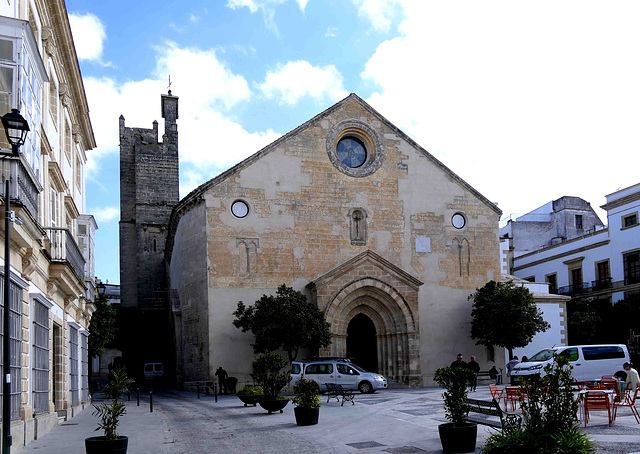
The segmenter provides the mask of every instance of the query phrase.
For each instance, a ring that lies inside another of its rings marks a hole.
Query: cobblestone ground
[[[157,405],[163,416],[165,426],[165,440],[169,454],[198,453],[390,453],[396,454],[409,453],[442,452],[437,431],[437,425],[445,422],[440,389],[425,389],[385,390],[372,395],[356,394],[355,405],[323,401],[319,425],[306,427],[296,426],[291,403],[281,413],[269,414],[260,407],[246,407],[234,396],[219,396],[217,404],[212,396],[202,396],[200,400],[194,398],[193,394],[177,392],[165,392],[158,396]],[[640,427],[632,416],[621,410],[613,427],[608,427],[606,416],[594,415],[586,431],[598,446],[598,454],[621,454],[640,453]],[[478,453],[493,430],[486,426],[478,425]],[[474,392],[471,397],[482,399],[490,398],[488,390]]]

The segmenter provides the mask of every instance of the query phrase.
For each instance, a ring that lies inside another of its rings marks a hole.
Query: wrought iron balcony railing
[[[19,159],[5,158],[4,168],[2,174],[2,189],[0,189],[4,196],[5,181],[10,172],[11,177],[10,194],[12,204],[19,203],[23,205],[30,213],[34,219],[38,219],[38,195],[40,191],[37,183],[33,179],[30,173]]]
[[[52,261],[63,262],[68,263],[80,279],[84,279],[84,274],[85,260],[77,244],[70,231],[65,228],[49,227],[45,227],[50,240],[50,244],[48,251],[51,257]]]

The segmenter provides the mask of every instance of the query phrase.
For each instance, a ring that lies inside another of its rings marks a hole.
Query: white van
[[[144,366],[144,375],[146,379],[153,380],[159,379],[163,377],[164,373],[163,363],[146,363]]]
[[[607,344],[605,345],[585,345],[554,347],[542,350],[529,358],[527,362],[517,364],[511,372],[511,383],[516,385],[521,377],[545,376],[544,367],[552,362],[552,358],[554,353],[569,359],[569,363],[573,366],[572,376],[580,382],[593,381],[599,379],[604,375],[615,375],[622,378],[626,378],[626,373],[623,368],[623,363],[631,360],[626,345]]]

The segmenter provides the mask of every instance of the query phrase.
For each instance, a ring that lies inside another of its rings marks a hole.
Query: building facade
[[[10,227],[10,269],[3,265],[2,274],[9,273],[11,283],[9,305],[12,331],[7,333],[12,351],[10,362],[11,384],[11,433],[14,446],[24,445],[48,432],[58,421],[59,415],[71,415],[89,402],[88,385],[87,330],[92,311],[95,291],[92,239],[96,226],[92,217],[86,213],[85,165],[88,151],[96,146],[88,111],[88,107],[65,6],[63,0],[8,0],[0,4],[0,115],[16,107],[29,123],[30,130],[18,156],[2,156],[2,184],[9,178],[11,207],[17,219]],[[5,154],[11,149],[2,130],[0,134],[0,148]],[[3,225],[0,231],[2,238],[6,242],[6,232]],[[78,243],[81,237],[86,240],[82,248]],[[3,193],[4,212],[7,198]]]
[[[179,201],[179,191],[177,123],[178,115],[178,98],[169,94],[161,97],[161,114],[164,119],[164,131],[160,142],[158,124],[155,120],[151,129],[126,127],[124,116],[119,119],[120,145],[120,222],[119,226],[120,256],[120,289],[122,306],[137,309],[141,318],[141,328],[134,333],[135,339],[127,350],[123,351],[123,358],[132,377],[142,378],[144,362],[161,362],[168,366],[173,363],[173,338],[168,334],[171,330],[168,290],[166,279],[164,251],[169,220],[173,208]]]
[[[552,292],[577,298],[602,299],[614,303],[631,295],[640,293],[640,225],[638,216],[640,204],[640,183],[605,196],[607,203],[601,207],[607,211],[608,227],[594,230],[588,233],[515,257],[513,263],[513,274],[527,280],[549,283]]]
[[[370,358],[371,368],[392,380],[416,386],[433,384],[434,369],[449,364],[458,352],[476,356],[484,371],[494,364],[503,368],[503,360],[491,350],[477,345],[469,338],[471,305],[467,298],[475,289],[500,276],[498,225],[500,210],[356,95],[351,95],[245,160],[194,190],[174,207],[168,227],[165,253],[176,339],[176,373],[180,382],[214,379],[214,370],[221,365],[241,382],[249,380],[253,360],[252,333],[243,333],[231,324],[238,301],[251,305],[264,294],[273,294],[283,283],[305,293],[324,312],[332,333],[332,344],[319,354]]]

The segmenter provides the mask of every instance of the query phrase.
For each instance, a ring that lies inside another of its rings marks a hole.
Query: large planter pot
[[[256,405],[263,397],[263,395],[237,395],[238,398],[243,402],[245,407],[249,405],[251,405],[256,406]]]
[[[287,399],[271,399],[263,398],[258,402],[261,407],[269,412],[269,414],[279,411],[281,413],[283,412],[283,408],[288,404],[289,400]]]
[[[294,412],[297,425],[305,426],[318,424],[319,413],[320,407],[310,408],[295,407]]]
[[[108,440],[105,436],[89,437],[85,439],[85,446],[86,454],[126,454],[128,445],[128,437],[124,436],[120,436],[114,440]]]
[[[477,428],[477,424],[465,422],[457,425],[453,423],[446,423],[438,426],[442,447],[445,453],[461,453],[474,452],[476,448]]]

